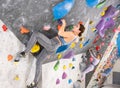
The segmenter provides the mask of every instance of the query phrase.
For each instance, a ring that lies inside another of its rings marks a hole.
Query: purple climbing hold
[[[57,79],[56,82],[56,84],[59,84],[60,83],[60,79]]]
[[[66,79],[67,75],[65,72],[62,74],[62,79]]]
[[[106,11],[105,10],[105,14],[104,17],[103,15],[101,19],[96,26],[96,28],[98,32],[101,37],[104,37],[105,33],[106,30],[107,32],[107,30],[115,25],[115,20],[114,22],[113,17],[118,16],[116,15],[120,12],[118,11],[117,10],[117,9],[111,5],[110,5]]]
[[[63,57],[63,59],[69,59],[74,56],[74,54],[73,50],[71,50],[67,52]]]

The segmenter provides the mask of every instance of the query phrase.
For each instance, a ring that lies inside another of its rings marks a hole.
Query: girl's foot
[[[35,84],[34,82],[29,85],[27,85],[27,88],[38,88],[37,85],[38,84]]]

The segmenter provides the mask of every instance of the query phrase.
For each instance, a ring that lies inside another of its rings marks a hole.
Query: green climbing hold
[[[54,70],[57,71],[59,67],[60,62],[58,61],[57,61],[54,67]]]
[[[97,4],[96,7],[97,8],[101,8],[106,2],[106,0],[103,0],[103,1]]]
[[[69,28],[70,32],[73,28],[73,25],[70,25]]]

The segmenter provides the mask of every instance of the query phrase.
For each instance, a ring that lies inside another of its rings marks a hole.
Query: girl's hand
[[[62,21],[62,25],[66,26],[66,23],[65,19],[60,20]]]

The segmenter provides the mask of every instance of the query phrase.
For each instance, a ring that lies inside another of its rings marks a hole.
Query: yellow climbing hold
[[[103,11],[99,14],[102,16],[106,15],[105,14],[105,11]]]
[[[73,64],[71,63],[69,63],[69,68],[72,68],[73,66]]]
[[[18,65],[19,62],[14,62],[15,65]]]
[[[79,39],[81,40],[79,41],[83,42],[85,38],[86,37],[83,37]]]
[[[83,44],[80,44],[79,47],[82,48],[83,48]]]
[[[76,44],[74,43],[72,43],[70,47],[70,48],[74,48]]]
[[[65,64],[63,67],[63,70],[66,70],[67,68],[67,66]]]
[[[58,59],[61,59],[62,58],[62,54],[60,52],[57,56]]]
[[[107,7],[105,7],[104,6],[103,11],[105,11],[109,8]]]
[[[95,28],[91,28],[92,31],[94,32],[96,29]]]
[[[36,44],[32,47],[31,52],[31,53],[35,53],[39,51],[40,49],[40,45],[38,44]]]
[[[93,21],[92,20],[88,23],[91,25],[93,25]]]
[[[20,80],[19,76],[17,74],[14,79],[15,80]]]

